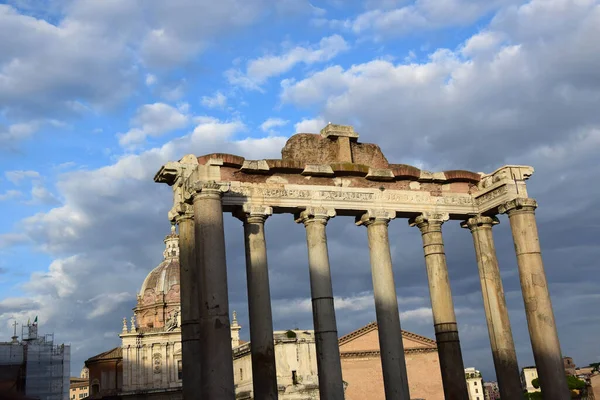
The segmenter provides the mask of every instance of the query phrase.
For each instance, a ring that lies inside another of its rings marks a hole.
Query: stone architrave
[[[316,207],[311,207],[299,213],[294,220],[299,223],[303,223],[306,229],[313,316],[314,329],[317,354],[317,363],[320,393],[320,398],[324,400],[344,400],[344,394],[340,356],[330,268],[327,244],[326,229],[327,221],[335,215],[335,210]]]
[[[466,382],[464,378],[464,367],[448,273],[441,227],[443,223],[449,219],[449,215],[445,213],[424,213],[409,220],[410,226],[416,226],[421,231],[424,251],[435,330],[443,382],[445,398],[449,400],[458,400],[466,398],[468,394]]]
[[[493,238],[492,227],[500,222],[496,217],[482,216],[476,216],[464,221],[461,226],[470,230],[473,238],[481,285],[484,307],[492,352],[501,398],[518,399],[522,397],[522,389],[517,359],[505,297]]]
[[[370,210],[356,220],[356,225],[362,225],[367,227],[374,295],[384,383],[386,399],[410,400],[404,349],[402,339],[398,305],[392,267],[391,253],[389,244],[388,229],[389,221],[395,218],[395,212],[388,210]]]
[[[533,198],[518,198],[500,206],[499,212],[508,214],[516,253],[522,292],[533,352],[541,389],[545,400],[551,400],[568,399],[570,396],[566,380],[563,361],[552,306],[542,259],[535,214],[537,203]]]

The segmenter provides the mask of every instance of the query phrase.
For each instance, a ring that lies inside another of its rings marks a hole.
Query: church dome
[[[179,308],[180,302],[180,275],[179,252],[179,237],[175,230],[175,226],[172,226],[171,233],[164,238],[165,247],[163,254],[163,261],[147,275],[141,287],[138,297],[137,306],[135,310],[136,317],[139,327],[162,327],[169,315]]]

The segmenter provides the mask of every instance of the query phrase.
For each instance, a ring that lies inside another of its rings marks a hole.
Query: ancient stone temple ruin
[[[390,163],[376,144],[361,143],[352,127],[329,124],[318,134],[295,134],[282,149],[282,159],[247,160],[232,154],[187,155],[179,161],[166,163],[155,176],[155,181],[173,186],[174,203],[168,217],[179,225],[181,274],[181,309],[184,397],[210,400],[235,399],[228,299],[223,214],[229,212],[243,222],[245,237],[253,386],[255,399],[276,399],[278,394],[273,346],[273,331],[264,228],[265,221],[273,213],[290,214],[290,222],[304,224],[306,231],[317,360],[319,391],[322,399],[343,399],[344,394],[326,234],[327,221],[334,217],[351,217],[357,226],[366,228],[370,253],[373,288],[386,399],[410,400],[387,226],[395,219],[405,219],[422,237],[445,399],[462,400],[468,397],[459,338],[446,262],[442,232],[442,224],[457,221],[472,233],[480,275],[491,346],[502,398],[517,399],[522,395],[515,351],[492,235],[498,214],[507,214],[511,226],[532,346],[541,386],[548,399],[568,399],[560,348],[539,245],[535,216],[536,201],[528,196],[525,181],[533,174],[533,168],[526,166],[504,166],[488,174],[460,170],[429,172],[407,165]]]

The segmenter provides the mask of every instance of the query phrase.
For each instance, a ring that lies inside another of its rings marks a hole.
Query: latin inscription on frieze
[[[476,204],[479,205],[483,204],[503,195],[504,194],[508,193],[508,186],[505,185],[498,188],[490,192],[484,194],[476,198]]]
[[[473,204],[473,198],[467,195],[459,196],[431,196],[428,192],[370,191],[336,190],[322,190],[316,189],[312,190],[288,188],[271,188],[239,186],[232,186],[226,196],[245,197],[257,197],[277,199],[300,199],[323,200],[358,202],[368,202],[382,201],[388,203],[416,203],[446,205],[460,205],[468,206]]]

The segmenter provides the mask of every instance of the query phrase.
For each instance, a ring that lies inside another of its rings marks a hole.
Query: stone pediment
[[[378,327],[376,321],[365,326],[344,336],[339,339],[340,348],[340,352],[344,353],[349,352],[375,352],[379,351]],[[412,350],[436,350],[437,346],[435,340],[410,332],[402,330],[402,336],[404,349],[408,352]]]

